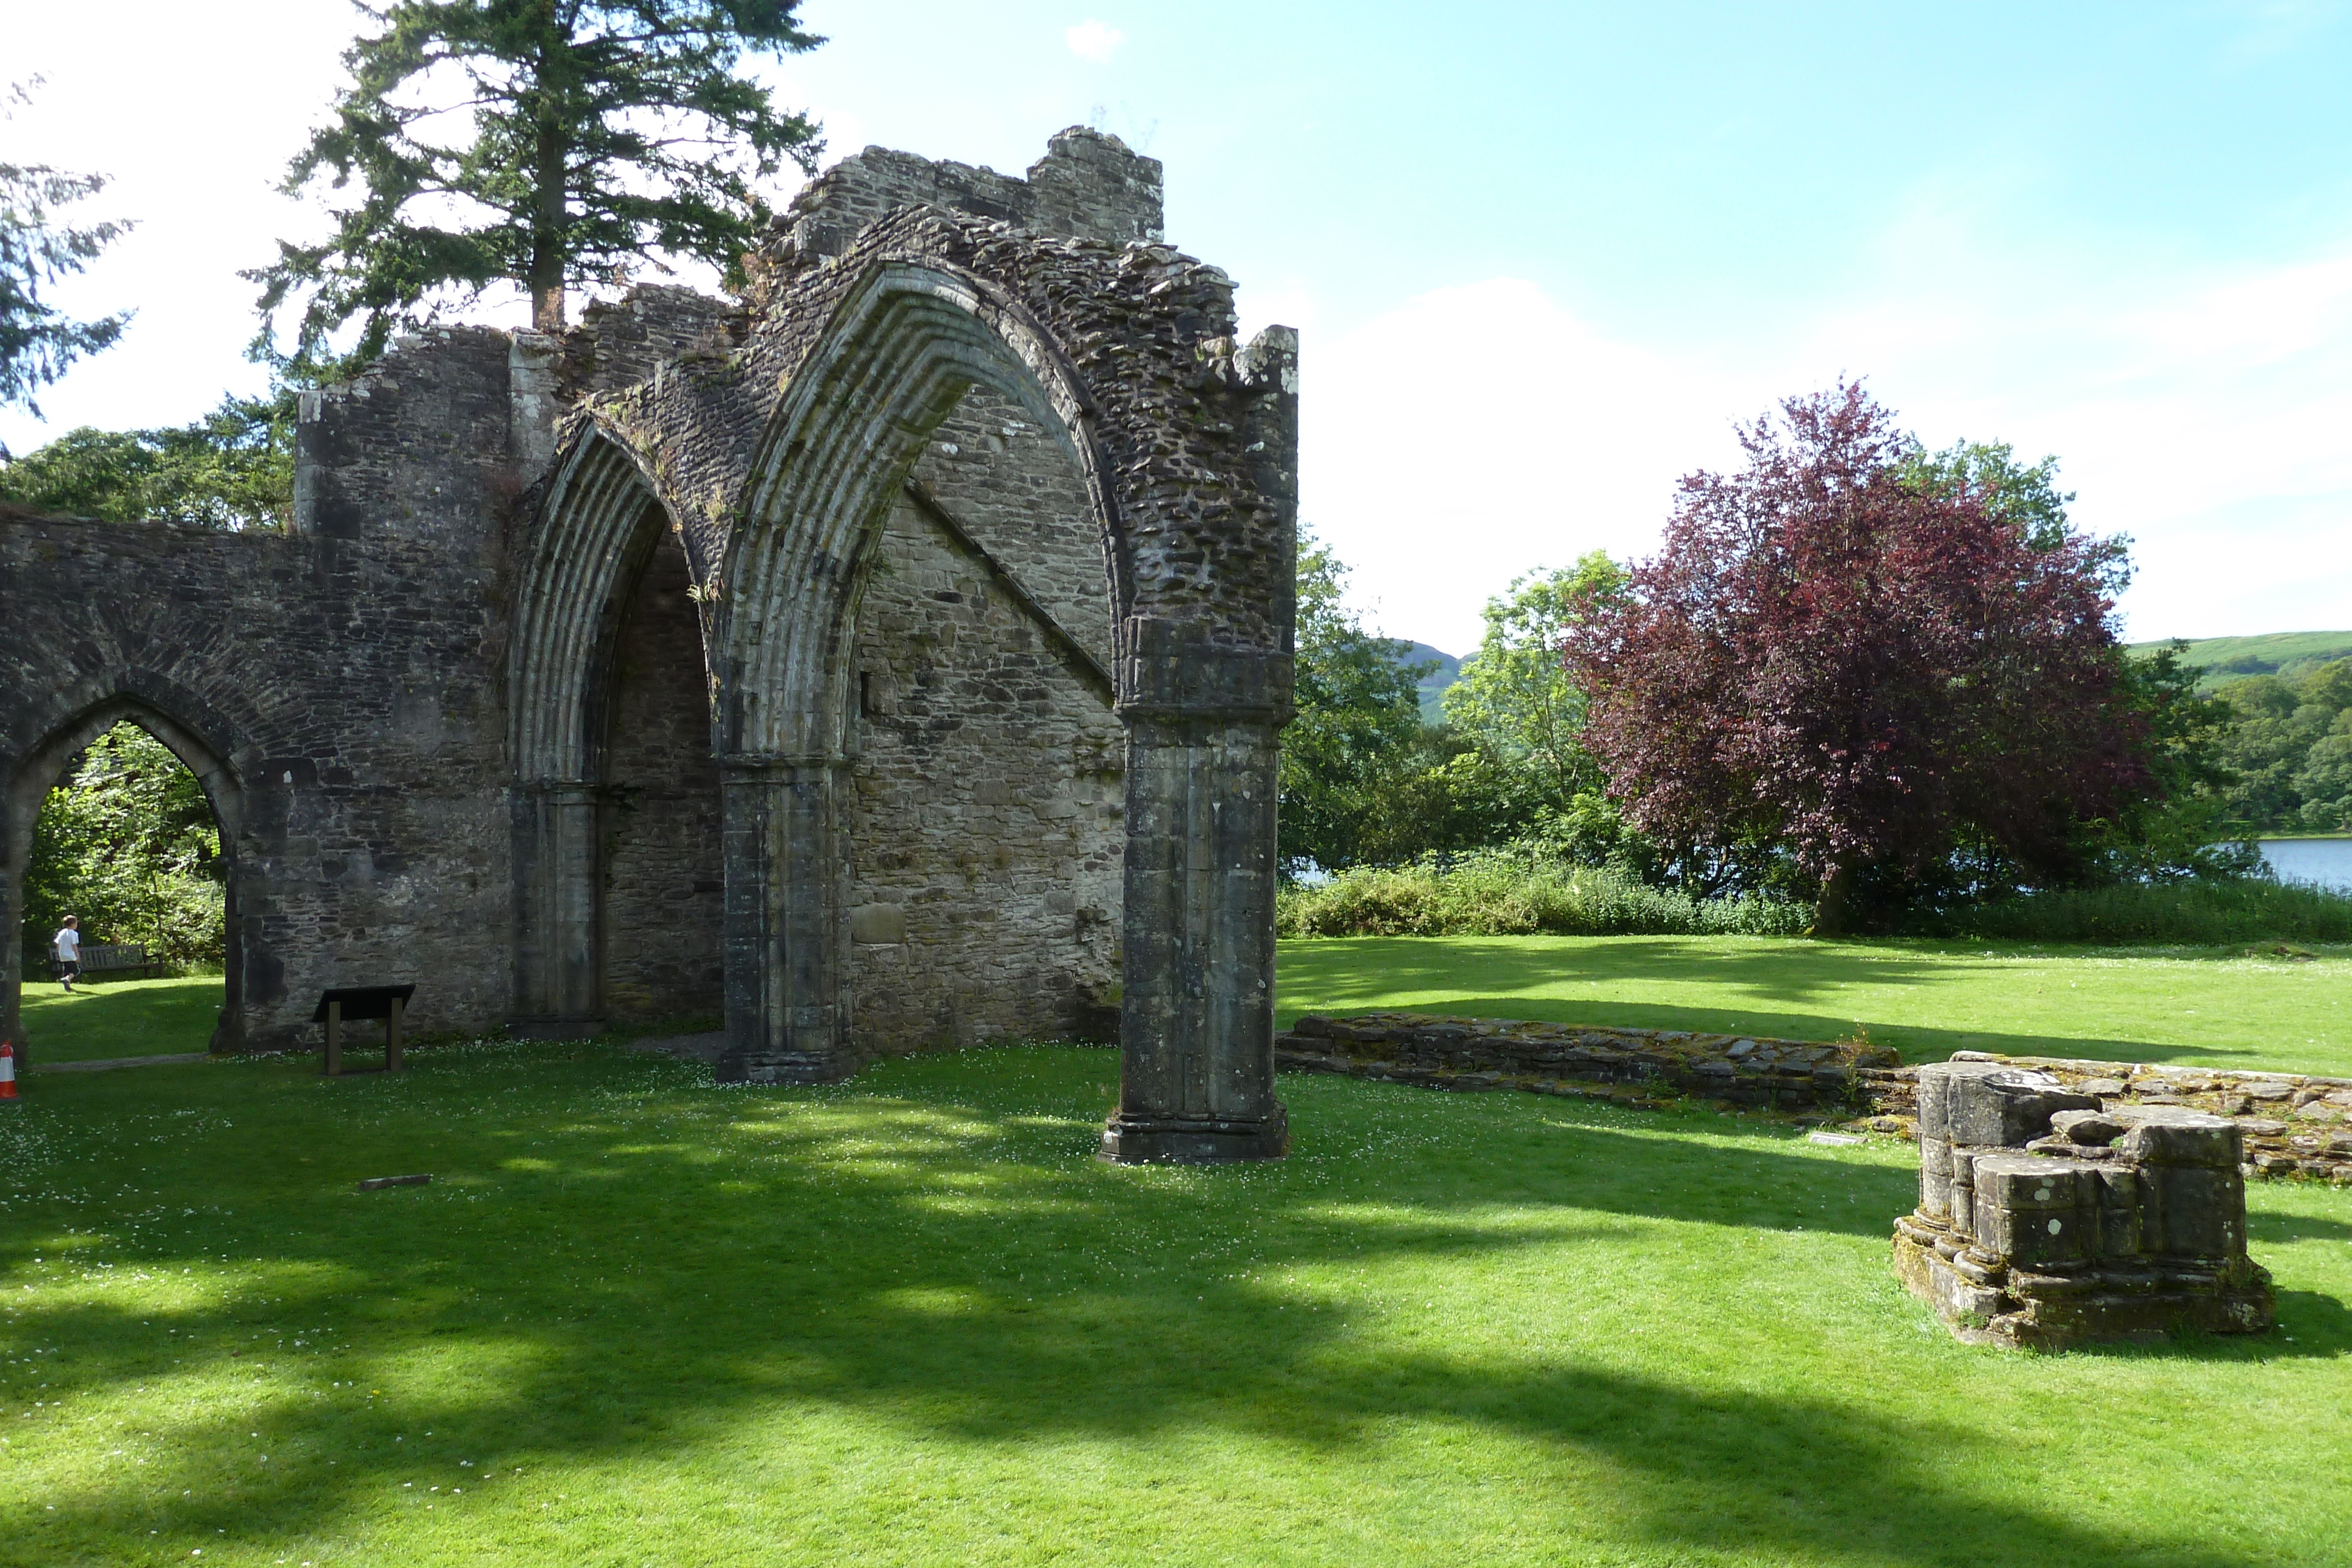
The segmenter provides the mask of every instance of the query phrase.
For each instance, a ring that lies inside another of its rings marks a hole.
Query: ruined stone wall
[[[1382,1011],[1342,1018],[1305,1015],[1276,1040],[1277,1060],[1284,1068],[1473,1092],[1505,1088],[1566,1095],[1641,1096],[1659,1092],[1698,1095],[1762,1111],[1845,1113],[1875,1104],[1881,1081],[1895,1075],[1895,1053],[1851,1040],[1829,1044],[1680,1030],[1656,1030]]]
[[[1073,126],[1050,139],[1047,154],[1029,169],[1026,180],[987,169],[874,146],[843,160],[805,186],[778,222],[782,245],[806,256],[839,256],[863,228],[901,206],[929,205],[1042,233],[1123,244],[1163,237],[1162,172],[1160,161],[1139,156],[1106,133]]]
[[[1372,1013],[1337,1018],[1304,1015],[1276,1042],[1283,1067],[1466,1092],[1509,1088],[1569,1094],[1590,1083],[1637,1097],[1663,1090],[1758,1109],[1854,1119],[1859,1129],[1917,1137],[1917,1069],[1899,1066],[1893,1051],[1848,1040],[1830,1044],[1690,1031],[1642,1030],[1405,1013]],[[2109,1112],[2130,1113],[2168,1106],[2220,1117],[2239,1130],[2247,1177],[2306,1177],[2352,1186],[2352,1080],[2302,1074],[1959,1051],[1952,1061],[2030,1070]]]
[[[996,1038],[1109,1038],[1124,841],[1122,739],[1108,695],[1036,611],[1054,598],[1053,620],[1085,614],[1087,572],[1091,574],[1092,639],[1108,640],[1102,558],[1062,452],[1033,433],[1005,438],[1003,411],[983,398],[962,409],[917,470],[919,481],[958,500],[957,520],[992,542],[984,553],[911,500],[894,508],[859,613],[852,804],[853,1037],[861,1052],[954,1048]]]
[[[1115,659],[1110,602],[1103,541],[1077,466],[1050,434],[1016,403],[976,386],[936,433],[915,478],[962,529],[997,562],[1014,563],[1011,573],[1060,628],[1067,632],[1108,674]]]
[[[635,589],[620,625],[614,669],[607,747],[604,877],[604,997],[610,1019],[621,1021],[717,1018],[722,1003],[721,919],[723,901],[719,772],[711,753],[708,689],[699,622],[681,542],[665,528]]]
[[[1953,1061],[2009,1066],[2046,1074],[2068,1091],[2086,1096],[2111,1112],[2169,1106],[2218,1116],[2234,1124],[2242,1139],[2246,1176],[2276,1177],[2303,1176],[2352,1186],[2352,1079],[2279,1072],[2207,1069],[2179,1064],[2150,1064],[1959,1051]]]
[[[721,966],[738,1066],[793,1070],[804,1027],[826,1072],[870,1053],[1003,1037],[1108,1034],[1124,943],[1159,943],[1132,1038],[1176,1041],[1151,1059],[1167,1085],[1126,1085],[1123,1113],[1160,1105],[1177,1132],[1282,1146],[1270,1072],[1273,733],[1288,712],[1296,343],[1284,330],[1236,343],[1230,278],[1160,244],[1160,165],[1093,131],[1066,131],[1024,180],[871,150],[815,182],[753,264],[741,302],[656,287],[594,308],[563,339],[456,328],[411,339],[349,387],[304,396],[290,532],[236,538],[44,518],[0,517],[0,777],[11,801],[0,864],[21,864],[28,815],[66,738],[121,708],[179,727],[233,792],[234,1045],[304,1045],[320,988],[415,978],[417,1031],[704,1012]],[[633,582],[642,497],[677,524]],[[972,395],[926,439],[953,387],[976,378],[1014,395]],[[869,561],[866,525],[887,504],[887,537]],[[1204,859],[1218,865],[1210,899],[1188,894]],[[836,702],[852,604],[848,714]],[[835,1050],[846,1002],[856,1049]]]
[[[501,515],[517,499],[526,480],[514,461],[516,344],[507,332],[464,326],[401,340],[384,360],[342,388],[302,393],[298,428],[292,531],[309,536],[352,539],[399,537],[431,541],[488,567],[496,560],[483,552],[490,517]]]
[[[295,530],[287,534],[213,535],[155,525],[18,517],[0,524],[0,774],[12,803],[6,860],[19,863],[31,824],[12,807],[46,788],[55,738],[110,705],[155,715],[201,741],[233,781],[231,997],[243,1014],[221,1042],[269,1048],[315,1040],[310,1012],[322,988],[415,979],[416,1030],[486,1027],[505,1014],[510,985],[500,605],[504,509],[522,486],[515,461],[509,339],[503,333],[461,329],[407,341],[349,391],[305,397]]]
[[[745,316],[740,305],[676,286],[638,284],[615,299],[593,301],[584,308],[579,323],[563,335],[556,365],[558,382],[567,398],[610,391],[655,379],[682,357],[702,351],[702,347],[742,329]]]
[[[489,630],[477,570],[429,550],[390,540],[196,537],[153,526],[52,520],[0,527],[0,622],[10,626],[8,685],[54,695],[46,711],[11,704],[5,745],[11,784],[44,789],[28,755],[79,712],[121,697],[201,736],[238,780],[243,829],[229,841],[246,1043],[285,1044],[302,1032],[317,991],[329,986],[416,979],[415,1028],[431,1030],[496,1016],[507,997],[504,804],[482,765],[499,751],[502,721],[483,650]]]

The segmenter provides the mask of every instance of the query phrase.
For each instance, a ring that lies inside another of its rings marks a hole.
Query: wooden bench
[[[136,970],[142,977],[153,977],[163,967],[161,961],[152,959],[144,946],[131,944],[100,944],[84,943],[79,949],[79,974],[85,979],[98,973],[116,974]]]

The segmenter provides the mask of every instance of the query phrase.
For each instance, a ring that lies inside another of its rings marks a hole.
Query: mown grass
[[[2352,1075],[2352,948],[2318,947],[2311,959],[2238,949],[2134,949],[1916,940],[1841,943],[1731,937],[1537,937],[1289,940],[1280,946],[1279,1010],[1285,1025],[1301,1012],[1402,1009],[1641,1027],[1716,1030],[1828,1041],[1863,1028],[1914,1061],[1941,1059],[1960,1048]],[[216,978],[113,982],[66,999],[48,986],[26,988],[24,1010],[35,1063],[204,1050],[220,1002]],[[678,1023],[669,1033],[716,1026],[702,1019]]]
[[[1278,1008],[1284,1024],[1301,1013],[1395,1009],[1599,1024],[1766,1034],[1811,1040],[1841,1040],[1860,1027],[1914,1062],[1941,1060],[1962,1049],[2352,1076],[2352,948],[2315,949],[2311,959],[2236,949],[2126,949],[1928,940],[1832,943],[1768,938],[1523,936],[1288,941],[1280,945]]]
[[[28,982],[22,988],[21,1014],[30,1060],[36,1062],[62,1062],[207,1051],[223,1003],[224,981],[215,976],[178,978],[83,981],[69,994],[53,982]]]
[[[7,1226],[0,1235],[0,1563],[271,1564],[1423,1563],[2306,1565],[2352,1561],[2345,1483],[2328,1458],[2352,1443],[2352,1194],[2294,1185],[2255,1188],[2251,1236],[2283,1291],[2277,1335],[2032,1358],[1958,1346],[1888,1278],[1886,1228],[1914,1192],[1907,1145],[1822,1148],[1755,1124],[1514,1095],[1461,1096],[1324,1078],[1285,1078],[1297,1145],[1287,1163],[1227,1170],[1108,1169],[1090,1157],[1117,1065],[1106,1050],[1020,1048],[886,1063],[834,1090],[719,1091],[699,1068],[596,1045],[420,1051],[409,1075],[321,1081],[308,1061],[251,1060],[48,1079],[0,1130]],[[355,1177],[431,1170],[433,1186],[359,1194]]]

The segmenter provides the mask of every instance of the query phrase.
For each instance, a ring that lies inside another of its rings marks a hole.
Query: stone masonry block
[[[2050,1349],[2088,1339],[2158,1337],[2184,1324],[2220,1333],[2262,1332],[2274,1320],[2269,1276],[2246,1256],[2243,1179],[2237,1160],[2241,1133],[2234,1122],[2176,1105],[2087,1106],[2038,1072],[1985,1061],[1956,1061],[1917,1069],[1922,1171],[1920,1205],[1895,1226],[1895,1273],[1963,1339]]]

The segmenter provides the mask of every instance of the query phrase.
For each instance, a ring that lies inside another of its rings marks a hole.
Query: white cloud
[[[2352,252],[2219,274],[2133,271],[2112,253],[2088,256],[1975,249],[1964,260],[1969,284],[1947,272],[1916,287],[1897,279],[1867,308],[1812,323],[1805,361],[1872,368],[1874,386],[1932,444],[1965,436],[2011,440],[2027,456],[2059,454],[2081,527],[2133,535],[2139,576],[2123,605],[2134,637],[2214,635],[2352,625]]]
[[[1478,607],[1517,573],[1602,547],[1622,557],[1652,550],[1680,474],[1738,461],[1731,427],[1777,401],[1857,372],[1932,445],[1962,438],[2010,440],[2028,460],[2058,453],[2080,526],[2132,535],[2138,578],[2122,605],[2135,638],[2352,627],[2352,252],[2215,277],[2118,276],[2095,260],[1979,253],[1880,272],[1880,287],[1783,327],[1779,343],[1747,340],[1712,350],[1665,350],[1601,332],[1528,280],[1500,278],[1435,291],[1328,338],[1309,331],[1302,346],[1302,513],[1355,568],[1354,597],[1382,630],[1464,653],[1479,633]]]
[[[1352,597],[1387,634],[1415,638],[1460,654],[1476,644],[1483,601],[1534,566],[1563,566],[1596,547],[1622,557],[1651,549],[1677,476],[1696,466],[1724,465],[1736,453],[1730,420],[1757,411],[1764,394],[1716,368],[1603,337],[1526,280],[1500,278],[1430,293],[1328,340],[1310,334],[1302,341],[1302,515],[1354,569]]]
[[[1107,64],[1125,40],[1125,33],[1098,20],[1090,19],[1065,30],[1066,44],[1071,52],[1080,57],[1099,64]]]

